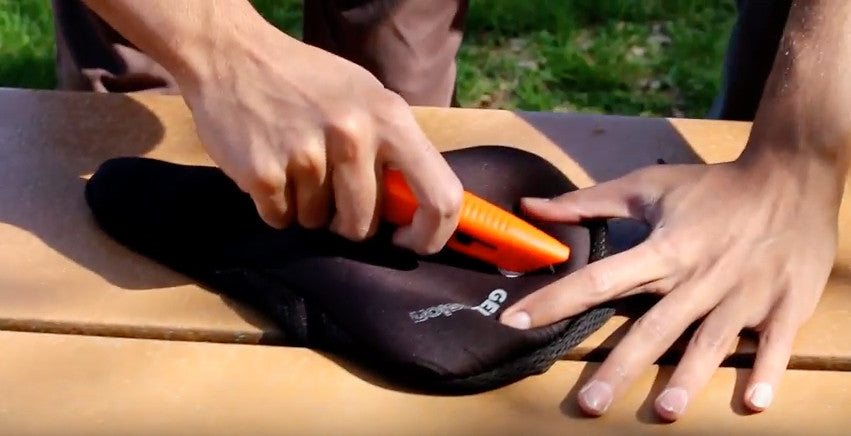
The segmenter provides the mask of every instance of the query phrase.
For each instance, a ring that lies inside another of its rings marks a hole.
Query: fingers
[[[640,287],[665,277],[670,271],[670,267],[652,246],[653,240],[648,240],[631,249],[587,265],[567,276],[529,295],[506,310],[501,316],[501,322],[516,328],[539,327],[578,313],[606,301],[641,291]]]
[[[769,407],[771,403],[782,376],[787,369],[799,323],[794,315],[796,308],[791,304],[781,304],[770,317],[768,322],[760,334],[759,343],[753,369],[748,386],[745,392],[744,403],[751,409],[755,411],[762,411]]]
[[[408,248],[420,254],[432,254],[442,249],[457,227],[463,196],[463,188],[459,180],[440,153],[436,150],[417,124],[406,105],[404,110],[399,109],[400,117],[392,130],[393,134],[389,140],[385,141],[383,150],[388,162],[395,165],[403,174],[418,203],[417,209],[410,225],[399,228],[394,236],[394,244]]]
[[[337,165],[332,176],[336,209],[336,213],[331,222],[330,230],[354,241],[361,241],[373,235],[377,227],[378,214],[377,216],[378,193],[376,177],[372,161]]]
[[[251,196],[260,217],[266,224],[274,228],[281,229],[289,225],[292,221],[293,209],[290,205],[291,191],[291,186],[288,186],[286,176],[279,166],[271,164],[262,166],[258,165],[251,177],[239,178],[244,183],[239,187]]]
[[[331,175],[336,212],[329,227],[332,231],[351,240],[360,241],[373,235],[377,227],[379,195],[376,177],[376,145],[371,124],[354,114],[335,117],[336,125],[327,132],[327,142],[328,157],[333,166]]]
[[[350,108],[323,108],[324,129],[313,133],[302,128],[294,129],[269,159],[255,159],[260,167],[284,167],[286,176],[270,178],[256,172],[249,177],[262,181],[263,189],[249,190],[264,221],[277,228],[288,226],[294,215],[303,227],[316,228],[327,224],[332,203],[336,209],[330,224],[330,230],[351,240],[360,241],[373,235],[378,227],[382,194],[379,183],[383,166],[389,164],[398,168],[403,174],[418,203],[411,224],[400,228],[394,236],[395,243],[421,254],[432,254],[442,249],[457,227],[463,195],[461,183],[441,154],[434,148],[417,123],[409,107],[400,97],[388,92],[370,102],[383,109],[373,112]]]
[[[327,176],[327,168],[324,144],[304,144],[294,155],[290,165],[290,170],[295,184],[296,212],[298,223],[306,228],[313,229],[325,226],[328,222],[331,211],[330,204],[332,196],[331,189],[331,183]]]
[[[708,311],[716,302],[704,297],[708,294],[705,289],[696,287],[678,289],[666,296],[643,316],[637,320],[626,335],[610,354],[586,385],[580,390],[578,401],[581,408],[588,414],[597,416],[605,413],[615,398],[620,397],[633,384],[637,377],[651,365],[665,352],[690,324]]]
[[[287,227],[292,221],[292,210],[288,205],[289,203],[287,194],[289,191],[284,184],[281,188],[269,194],[259,193],[252,193],[251,196],[260,217],[266,224],[274,228],[279,229]]]
[[[425,177],[416,173],[410,173],[413,177],[408,179],[412,190],[418,198],[418,207],[410,225],[399,228],[394,235],[393,240],[396,245],[407,248],[419,254],[426,255],[433,254],[441,250],[457,228],[462,197],[460,183],[449,177],[437,178],[437,184],[445,187],[445,191],[437,191],[426,184]]]
[[[683,415],[691,399],[704,387],[731,349],[738,335],[744,326],[747,313],[747,305],[739,293],[721,302],[704,320],[693,336],[665,389],[656,399],[655,406],[658,415],[664,419],[674,421]]]
[[[329,216],[331,195],[329,183],[326,176],[325,143],[317,136],[311,136],[302,131],[300,135],[294,135],[290,138],[292,151],[285,156],[255,158],[254,171],[244,179],[253,181],[246,188],[254,201],[259,215],[266,223],[275,228],[281,229],[288,226],[297,219],[298,223],[307,228],[316,228],[326,224]]]
[[[554,221],[576,222],[588,218],[629,218],[640,219],[643,215],[644,196],[641,186],[634,181],[635,177],[629,175],[622,178],[606,182],[586,188],[566,193],[553,199],[529,198],[522,199],[521,204],[524,213],[535,219]]]
[[[331,183],[326,179],[313,176],[302,176],[296,184],[296,203],[297,219],[300,225],[309,229],[314,229],[322,227],[328,223],[330,214],[330,203],[332,195],[330,187]]]

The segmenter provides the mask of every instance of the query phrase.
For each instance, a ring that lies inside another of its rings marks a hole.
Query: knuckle
[[[368,118],[365,113],[358,109],[349,108],[340,111],[334,115],[332,126],[335,130],[344,135],[351,138],[358,138],[363,136]]]
[[[798,292],[792,291],[783,296],[779,297],[780,304],[784,306],[785,321],[798,328],[807,322],[815,313],[818,307],[824,287],[824,285],[814,289],[814,286],[810,284],[798,284],[803,280],[788,278],[778,289],[799,290]],[[794,310],[787,309],[794,308]]]
[[[400,113],[400,111],[409,109],[409,106],[407,102],[400,94],[393,92],[385,92],[380,98],[381,107],[383,107],[387,113],[393,114]]]
[[[347,138],[345,139],[336,140],[329,143],[329,151],[333,152],[332,158],[337,164],[358,161],[367,155],[364,145],[357,141]]]
[[[238,177],[239,181],[238,183],[243,190],[261,196],[270,196],[284,189],[286,178],[283,171],[277,165],[269,164],[254,164]]]
[[[589,264],[586,268],[587,270],[584,276],[586,284],[586,292],[590,298],[597,300],[602,299],[607,297],[612,289],[614,280],[613,276],[614,272],[607,268],[600,268],[596,266],[598,264]]]
[[[323,148],[311,145],[307,145],[297,148],[290,156],[290,163],[297,171],[300,175],[318,178],[324,171],[326,161]]]
[[[639,335],[641,339],[653,343],[659,343],[666,339],[667,334],[666,321],[665,316],[658,311],[652,310],[637,319],[631,328],[631,331]]]
[[[675,287],[679,280],[671,277],[666,277],[655,281],[655,282],[641,286],[644,292],[651,295],[662,296],[666,295],[672,291]]]
[[[453,221],[459,216],[464,194],[460,184],[452,183],[448,189],[442,190],[440,195],[433,198],[423,205],[422,209],[430,218],[436,221],[441,222]]]
[[[384,92],[377,100],[377,107],[382,108],[376,111],[376,116],[383,126],[389,128],[394,131],[400,131],[410,126],[413,120],[413,116],[409,105],[405,99],[399,94],[392,92]]]
[[[334,115],[333,120],[329,125],[329,133],[328,131],[329,142],[328,146],[338,161],[356,161],[367,155],[368,149],[373,141],[371,135],[370,120],[365,114],[358,110],[350,109],[338,113]]]
[[[695,348],[713,353],[713,354],[726,349],[732,340],[732,337],[722,332],[712,329],[706,329],[701,326],[696,332],[692,339],[692,343]]]
[[[443,213],[451,217],[456,215],[459,213],[463,203],[464,197],[464,191],[460,182],[455,178],[451,184],[451,188],[445,191],[444,199],[442,203],[439,207]]]
[[[786,332],[787,329],[778,328],[775,324],[771,324],[760,333],[759,338],[759,346],[766,347],[786,348],[791,349],[794,335],[791,335]]]
[[[672,232],[664,226],[656,229],[649,245],[652,251],[663,260],[665,264],[670,266],[674,270],[679,271],[685,262],[685,258],[690,253],[687,241]]]
[[[634,170],[621,179],[626,186],[630,186],[636,188],[629,197],[628,202],[629,206],[635,215],[645,215],[649,209],[660,201],[661,194],[656,182],[659,177],[657,173],[664,172],[671,168],[646,167]],[[655,221],[657,217],[647,216],[651,221]]]

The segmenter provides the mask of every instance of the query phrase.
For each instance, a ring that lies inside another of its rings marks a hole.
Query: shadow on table
[[[102,162],[112,157],[127,155],[141,155],[153,149],[163,139],[164,127],[154,114],[130,97],[120,94],[56,93],[52,92],[4,90],[0,102],[0,202],[0,221],[27,231],[61,254],[118,286],[129,289],[145,289],[162,288],[187,282],[181,277],[128,253],[100,232],[92,220],[83,195],[85,180],[81,177],[95,171]]]
[[[95,172],[104,161],[118,156],[139,156],[151,152],[163,140],[165,128],[159,117],[138,101],[125,94],[105,94],[3,89],[0,93],[0,215],[0,221],[26,231],[39,239],[51,249],[120,288],[130,290],[151,290],[168,288],[193,283],[188,278],[121,245],[100,229],[93,218],[84,195],[87,176]],[[250,309],[225,300],[243,319],[256,326],[269,326]],[[24,261],[30,261],[26,256],[44,256],[44,251],[20,245]],[[51,260],[46,258],[42,263],[50,266]]]
[[[545,136],[561,149],[585,171],[596,183],[617,178],[637,168],[658,164],[660,160],[672,164],[705,163],[668,119],[609,115],[552,113],[548,112],[519,112],[515,114]]]

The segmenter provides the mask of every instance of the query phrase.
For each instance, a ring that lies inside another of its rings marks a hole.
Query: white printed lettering
[[[507,300],[507,292],[503,289],[495,289],[489,294],[487,299],[477,306],[473,307],[468,306],[458,303],[441,304],[436,306],[409,312],[409,316],[414,323],[419,323],[442,316],[450,317],[454,312],[464,309],[468,309],[476,311],[480,313],[484,316],[490,316],[496,313],[504,302]]]

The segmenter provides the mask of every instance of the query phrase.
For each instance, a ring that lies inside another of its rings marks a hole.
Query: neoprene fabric
[[[105,161],[86,184],[86,199],[100,227],[120,243],[198,281],[207,288],[249,306],[275,321],[285,333],[287,344],[329,352],[358,364],[399,387],[434,393],[470,393],[494,389],[544,371],[613,315],[612,306],[602,306],[546,327],[523,331],[502,325],[497,319],[503,310],[522,297],[609,253],[604,222],[591,222],[578,225],[535,223],[569,245],[572,251],[570,260],[551,271],[536,272],[516,278],[503,277],[495,268],[447,250],[432,256],[419,256],[391,244],[392,227],[384,224],[373,239],[356,244],[325,230],[308,230],[295,226],[280,231],[262,223],[250,198],[216,167],[181,165],[144,158],[126,157]],[[467,190],[516,213],[522,196],[551,197],[577,188],[551,164],[533,154],[503,146],[481,146],[443,153]]]

